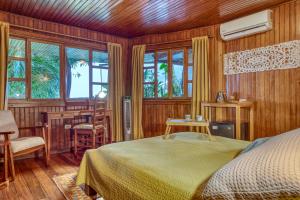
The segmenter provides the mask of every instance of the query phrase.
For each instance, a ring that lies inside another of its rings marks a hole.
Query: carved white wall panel
[[[284,69],[295,68],[300,67],[300,40],[296,40],[269,46],[248,50],[242,51],[229,53],[224,55],[224,74],[226,75],[243,73],[265,71],[269,70]]]

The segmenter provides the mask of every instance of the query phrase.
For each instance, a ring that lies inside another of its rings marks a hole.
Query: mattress
[[[200,199],[199,194],[204,184],[213,173],[230,161],[242,151],[250,142],[214,136],[214,141],[209,141],[206,134],[187,132],[176,133],[171,135],[170,139],[164,140],[161,136],[157,137],[143,139],[106,145],[94,150],[88,150],[84,155],[79,170],[77,181],[78,185],[85,184],[91,187],[106,200],[169,200]]]

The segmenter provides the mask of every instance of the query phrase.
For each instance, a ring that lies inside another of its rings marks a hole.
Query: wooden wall
[[[93,48],[106,49],[106,42],[118,43],[122,45],[123,50],[124,76],[124,87],[127,94],[129,93],[128,87],[125,87],[127,84],[129,70],[127,65],[128,61],[128,39],[111,35],[79,28],[41,20],[31,18],[17,15],[5,12],[0,12],[0,21],[8,22],[11,24],[10,33],[12,36],[23,37],[33,39],[37,39],[42,41],[51,42],[81,47],[81,46]],[[24,100],[20,101],[14,100],[9,102],[9,109],[13,111],[17,123],[20,130],[20,136],[28,136],[33,135],[34,130],[31,128],[40,123],[40,111],[59,111],[64,110],[65,104],[64,99],[57,101],[49,100],[32,102]],[[56,120],[54,123],[52,140],[53,152],[58,151],[63,151],[67,149],[69,140],[68,135],[64,133],[63,122],[62,120]],[[60,67],[64,68],[64,64]],[[40,134],[39,130],[36,134]]]
[[[255,138],[260,137],[276,135],[285,131],[300,127],[300,68],[295,69],[281,70],[225,76],[223,74],[223,54],[231,52],[255,48],[292,40],[300,39],[300,0],[295,0],[277,6],[273,8],[273,17],[274,27],[272,31],[240,39],[224,42],[219,38],[219,25],[212,26],[164,34],[149,35],[135,38],[131,41],[132,45],[137,44],[146,44],[147,48],[160,49],[183,45],[180,43],[187,43],[192,38],[197,36],[208,35],[212,38],[209,39],[209,66],[211,77],[211,98],[213,100],[218,90],[227,90],[228,96],[237,93],[240,98],[248,98],[256,101],[255,122]],[[170,100],[171,104],[167,103],[159,105],[161,101],[151,101],[145,100],[143,105],[144,107],[143,122],[145,135],[150,136],[162,134],[165,128],[164,123],[168,117],[181,117],[190,112],[187,101],[183,102]],[[230,111],[217,110],[217,119],[231,119],[234,117]]]
[[[226,77],[227,87],[227,92],[230,94],[237,93],[242,98],[251,98],[256,101],[255,124],[255,136],[258,137],[271,136],[293,129],[300,127],[300,68],[295,68],[297,69],[278,70],[263,72],[251,73],[236,75],[231,75]],[[271,45],[283,42],[300,39],[300,0],[285,3],[273,8],[273,18],[274,26],[273,30],[264,33],[241,39],[228,42],[225,43],[225,52],[231,52],[238,51]]]

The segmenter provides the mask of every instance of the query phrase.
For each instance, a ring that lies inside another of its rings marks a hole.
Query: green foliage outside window
[[[31,94],[32,98],[37,99],[51,99],[60,97],[60,65],[59,46],[47,44],[39,43],[32,42],[31,47],[32,56],[31,57]]]
[[[164,63],[160,63],[159,67],[158,78],[158,97],[168,97],[168,64]]]

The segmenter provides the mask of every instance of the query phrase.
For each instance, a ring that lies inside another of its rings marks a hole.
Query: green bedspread
[[[173,200],[198,199],[199,194],[197,194],[204,182],[218,169],[231,160],[243,149],[249,144],[249,142],[236,140],[220,137],[213,137],[216,141],[209,141],[204,134],[187,132],[173,134],[170,139],[165,140],[160,137],[156,137],[126,142],[117,143],[103,146],[95,150],[88,150],[82,159],[77,179],[77,185],[86,184],[90,186],[94,189],[107,200],[139,200],[143,199],[152,200]]]

